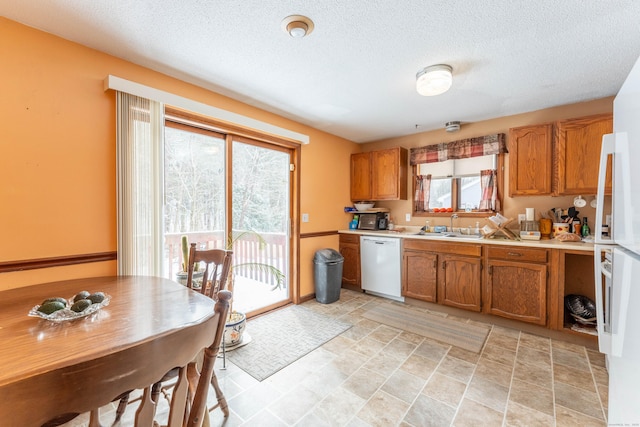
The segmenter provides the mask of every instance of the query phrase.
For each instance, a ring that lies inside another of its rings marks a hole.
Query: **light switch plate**
[[[411,215],[410,213],[406,213],[405,218],[406,222],[410,222],[411,220]]]
[[[302,216],[302,222],[305,223],[309,222],[309,214],[307,213],[303,213]]]
[[[525,221],[526,219],[526,215],[524,214],[518,214],[518,222],[521,223]]]

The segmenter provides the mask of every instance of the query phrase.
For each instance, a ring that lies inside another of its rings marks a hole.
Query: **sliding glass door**
[[[233,272],[234,288],[233,308],[251,315],[289,302],[292,298],[289,281],[290,263],[290,220],[292,213],[290,168],[293,150],[247,138],[233,136],[185,123],[167,120],[165,127],[164,184],[164,243],[165,258],[164,275],[175,279],[182,269],[181,237],[185,236],[202,248],[232,248],[234,252]]]
[[[232,225],[233,245],[235,265],[234,307],[241,311],[252,313],[290,300],[288,273],[289,269],[290,210],[290,154],[287,150],[241,138],[235,138],[232,147]]]

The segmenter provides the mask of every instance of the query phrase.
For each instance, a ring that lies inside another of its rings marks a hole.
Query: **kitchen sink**
[[[482,235],[468,234],[464,234],[457,232],[432,233],[427,233],[424,231],[420,231],[409,234],[416,235],[425,235],[431,237],[443,238],[456,239],[480,239],[484,237]]]
[[[442,237],[449,238],[453,238],[472,239],[479,239],[483,237],[482,235],[469,234],[465,234],[452,232],[448,232],[446,233],[442,233]]]

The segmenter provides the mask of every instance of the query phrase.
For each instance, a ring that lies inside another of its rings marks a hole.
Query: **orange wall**
[[[363,145],[363,151],[367,151],[399,146],[409,149],[428,145],[497,133],[505,133],[508,139],[509,128],[550,122],[563,119],[574,118],[603,113],[611,113],[613,109],[613,96],[602,99],[551,108],[469,124],[462,124],[461,130],[453,133],[447,133],[444,129],[420,133],[404,137],[393,138],[374,142]],[[503,212],[505,216],[516,218],[519,213],[525,213],[525,207],[533,207],[538,212],[546,211],[553,207],[560,207],[567,208],[572,206],[574,196],[553,197],[549,196],[509,197],[508,178],[509,174],[508,155],[505,160],[505,176],[503,204]],[[405,201],[379,202],[376,206],[389,208],[395,221],[396,225],[424,225],[426,219],[430,220],[430,225],[449,225],[451,219],[440,217],[412,217],[409,222],[405,222],[405,213],[411,213],[411,200]],[[478,218],[468,219],[462,218],[456,221],[455,226],[474,226]],[[595,219],[595,210],[588,205],[580,210],[582,216],[586,216],[591,219]],[[408,188],[412,189],[412,178],[410,172],[408,182]],[[585,194],[586,201],[590,201],[595,197]],[[483,219],[480,224],[481,228],[486,222]],[[598,152],[593,156],[599,156]]]
[[[301,148],[301,213],[309,213],[310,222],[301,224],[301,234],[345,229],[350,218],[342,209],[349,204],[349,157],[352,152],[396,146],[413,147],[491,133],[506,132],[510,127],[612,111],[612,98],[544,110],[466,125],[458,133],[448,134],[441,130],[359,145],[151,70],[0,17],[0,81],[2,85],[0,110],[0,262],[112,251],[116,250],[115,160],[115,97],[113,92],[103,92],[103,79],[110,74],[309,135],[311,143]],[[0,274],[0,289],[23,286],[33,283],[115,273],[115,261],[57,268]],[[313,253],[323,247],[338,248],[338,236],[327,236],[300,239],[300,295],[313,293]],[[506,215],[524,211],[524,207],[548,207],[569,205],[571,198],[543,197],[505,199]],[[379,202],[390,209],[399,224],[404,224],[404,214],[411,211],[411,201]],[[410,224],[423,225],[424,218],[412,219]],[[446,220],[432,220],[434,225]]]
[[[0,262],[116,251],[115,134],[115,94],[103,91],[103,79],[110,74],[308,135],[311,143],[301,149],[301,212],[310,214],[310,222],[301,224],[301,233],[343,229],[347,220],[342,208],[349,204],[349,155],[360,149],[357,144],[253,107],[185,82],[0,17],[0,80],[2,84],[0,104],[0,198],[2,205],[0,212]],[[46,281],[115,273],[115,261],[49,269],[0,274],[0,290]],[[302,295],[313,292],[310,259],[301,261]],[[315,237],[301,241],[301,253],[305,256],[316,247]],[[337,236],[327,242],[320,238],[322,243],[337,248]]]

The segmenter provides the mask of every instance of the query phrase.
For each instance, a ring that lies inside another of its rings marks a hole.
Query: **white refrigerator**
[[[608,425],[640,425],[640,59],[636,63],[614,100],[613,134],[603,136],[599,173],[595,235],[595,269],[597,324],[600,351],[606,355],[609,376],[608,411]],[[608,155],[613,156],[612,169],[612,188],[609,237],[605,238],[601,234],[603,220],[610,212],[604,212],[604,189]]]

